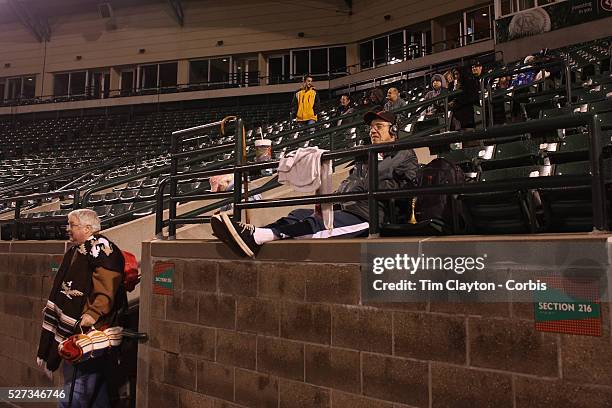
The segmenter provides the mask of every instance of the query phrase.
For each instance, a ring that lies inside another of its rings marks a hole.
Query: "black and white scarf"
[[[55,277],[53,286],[46,305],[43,310],[43,318],[41,335],[37,354],[39,365],[44,366],[49,371],[55,371],[61,363],[61,359],[57,351],[58,344],[67,338],[76,333],[83,309],[92,289],[92,276],[94,269],[100,266],[110,270],[123,271],[123,257],[120,250],[111,242],[101,235],[92,235],[83,244],[72,247],[65,254],[60,267]]]

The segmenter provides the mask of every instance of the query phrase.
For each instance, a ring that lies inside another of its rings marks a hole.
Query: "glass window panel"
[[[20,98],[21,96],[21,90],[22,80],[23,79],[19,78],[8,79],[8,95],[7,99],[10,100],[15,100]]]
[[[451,49],[456,48],[460,46],[461,29],[461,25],[460,21],[456,21],[448,24],[444,27],[445,33],[445,40],[446,49]]]
[[[70,95],[84,95],[86,86],[86,72],[74,72],[70,74]]]
[[[362,69],[369,68],[373,66],[373,41],[368,41],[360,44],[360,64]]]
[[[425,48],[424,52],[427,54],[431,54],[432,52],[432,37],[431,30],[429,30],[425,32],[425,44],[424,48]],[[421,56],[423,53],[423,51],[421,51]]]
[[[421,48],[422,46],[422,41],[423,31],[416,29],[409,29],[406,33],[406,46],[407,58],[411,59],[420,57],[422,52]]]
[[[159,87],[173,87],[177,85],[177,62],[170,63],[159,64]]]
[[[197,61],[190,61],[190,69],[189,84],[195,84],[208,82],[208,72],[209,60],[199,60]]]
[[[535,6],[535,1],[533,0],[518,0],[519,7],[519,11],[520,11],[532,8]]]
[[[501,3],[501,12],[502,16],[505,15],[509,14],[513,12],[512,8],[512,4],[513,0],[502,0]]]
[[[388,53],[388,37],[386,36],[384,37],[378,38],[374,40],[374,53],[375,65],[379,65],[387,63]]]
[[[246,72],[247,79],[246,82],[250,85],[255,85],[259,84],[259,78],[260,74],[259,69],[259,63],[258,59],[254,58],[256,59],[249,59],[248,62],[248,69]]]
[[[403,32],[400,32],[389,35],[389,56],[390,62],[397,62],[405,60],[404,49],[404,36]]]
[[[64,74],[58,74],[54,75],[54,95],[57,96],[63,96],[68,95],[69,76],[68,72]]]
[[[123,96],[130,95],[133,91],[135,89],[134,78],[134,72],[132,71],[122,71],[121,74],[121,95]]]
[[[157,83],[158,65],[157,64],[153,65],[140,66],[140,80],[141,88],[146,89],[153,88],[157,88]]]
[[[103,96],[104,98],[108,98],[109,97],[110,85],[110,73],[105,73],[104,76]]]
[[[329,49],[330,71],[332,73],[341,73],[346,72],[346,47],[333,47]]]
[[[473,42],[490,38],[491,34],[490,30],[491,18],[489,6],[486,6],[466,13],[467,26],[468,28],[467,33],[467,42]]]
[[[100,98],[103,92],[103,83],[104,73],[100,72],[90,72],[89,77],[89,85],[88,94],[96,98]]]
[[[23,97],[26,98],[34,98],[35,96],[35,76],[29,76],[24,78],[23,85]]]
[[[326,74],[328,71],[327,64],[328,60],[327,53],[327,47],[322,49],[314,49],[310,51],[311,65],[311,69],[310,74]]]
[[[283,56],[284,72],[284,79],[282,80],[289,80],[290,76],[290,58],[289,54]]]
[[[210,60],[210,82],[217,83],[225,83],[229,82],[230,64],[230,60],[229,56],[224,58],[214,59]]]
[[[281,82],[283,78],[283,56],[277,57],[268,57],[268,73],[269,77],[268,82],[271,84],[276,84]]]
[[[309,73],[309,50],[303,50],[299,51],[293,51],[293,74],[299,76]]]

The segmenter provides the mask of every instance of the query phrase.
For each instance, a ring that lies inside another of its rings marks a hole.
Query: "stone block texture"
[[[171,256],[166,248],[164,256],[142,259],[150,267],[156,262],[175,262],[176,281],[172,295],[152,295],[150,279],[142,282],[140,324],[150,334],[150,341],[139,348],[139,358],[148,362],[145,385],[138,388],[138,406],[229,408],[259,407],[376,408],[429,408],[612,407],[612,360],[609,305],[602,305],[602,338],[537,332],[533,323],[533,303],[468,304],[436,303],[401,304],[363,303],[359,263],[334,264],[326,261],[237,260]],[[40,306],[50,285],[49,255],[18,254],[13,260],[0,252],[0,342],[1,386],[32,384],[50,384],[33,364],[39,326]]]

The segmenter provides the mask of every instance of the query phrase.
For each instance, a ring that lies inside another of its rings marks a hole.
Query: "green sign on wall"
[[[175,267],[174,263],[161,262],[157,262],[154,266],[153,273],[153,293],[157,294],[168,295],[173,295],[173,280]]]
[[[596,288],[567,279],[560,278],[548,280],[548,290],[541,292],[536,292],[534,306],[536,330],[570,334],[601,336],[601,305],[599,301],[594,301],[599,297]],[[581,296],[571,295],[573,293],[581,293]]]

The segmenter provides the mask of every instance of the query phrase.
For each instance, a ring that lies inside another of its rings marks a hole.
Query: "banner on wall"
[[[527,37],[607,17],[612,16],[612,0],[568,0],[543,7],[537,7],[519,12],[513,15],[496,20],[496,37],[497,43],[502,43],[520,38]]]

